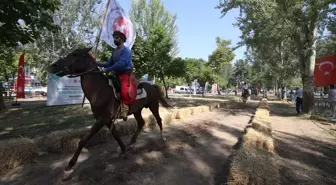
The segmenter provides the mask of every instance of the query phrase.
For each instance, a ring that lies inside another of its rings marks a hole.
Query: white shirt
[[[243,89],[248,89],[248,85],[246,84],[247,85],[243,85]]]
[[[296,96],[299,98],[303,98],[303,92],[302,88],[299,88],[296,92]]]

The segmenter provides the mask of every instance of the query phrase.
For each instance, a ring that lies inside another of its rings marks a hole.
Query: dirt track
[[[158,184],[162,185],[209,184],[221,184],[226,176],[227,160],[244,128],[248,122],[258,103],[254,102],[243,110],[241,104],[220,109],[215,110],[214,112],[206,113],[191,117],[182,121],[174,122],[171,126],[164,128],[167,140],[165,144],[161,142],[158,127],[153,130],[146,129],[140,135],[134,149],[128,156],[126,160],[118,157],[118,148],[114,140],[110,139],[108,143],[90,148],[86,152],[82,152],[79,161],[75,167],[74,176],[71,181],[61,183],[62,172],[72,154],[63,156],[52,154],[39,158],[34,164],[23,166],[12,171],[1,178],[0,184],[31,185],[42,185],[52,184],[79,185],[106,184],[123,185],[127,184],[132,185],[143,185]],[[129,137],[123,137],[125,143],[129,141]]]
[[[335,136],[331,135],[327,129],[323,129],[325,126],[316,121],[307,120],[296,116],[295,108],[280,102],[275,101],[269,103],[271,111],[273,132],[277,154],[279,155],[279,159],[278,163],[280,167],[281,180],[281,184],[287,185],[290,184],[310,184],[323,185],[336,184],[336,178],[335,174],[336,170],[336,162],[335,158],[336,154],[336,140]]]

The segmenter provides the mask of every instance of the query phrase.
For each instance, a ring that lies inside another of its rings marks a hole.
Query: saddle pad
[[[140,88],[142,89],[137,89],[137,93],[136,100],[142,99],[147,97],[147,93],[144,88]],[[109,84],[113,89],[115,96],[118,100],[122,100],[120,98],[120,93],[117,93],[115,88],[111,79],[109,79]]]
[[[137,89],[137,93],[136,100],[146,98],[147,97],[147,93],[144,88],[140,89]]]

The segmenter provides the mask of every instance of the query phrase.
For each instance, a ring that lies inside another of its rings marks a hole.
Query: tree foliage
[[[35,0],[27,1],[13,1],[5,0],[0,2],[0,31],[2,35],[0,38],[0,48],[2,52],[0,52],[0,79],[8,81],[9,77],[12,77],[16,69],[15,61],[18,49],[17,46],[33,42],[35,39],[39,38],[43,31],[48,30],[55,31],[57,27],[54,24],[52,17],[52,13],[57,10],[59,3],[58,1],[39,1]],[[4,101],[2,96],[0,96],[0,110],[4,109],[5,107]]]
[[[90,46],[93,47],[96,41],[95,39],[100,26],[102,15],[101,11],[97,11],[101,2],[100,0],[90,0],[86,1],[76,0],[60,0],[61,4],[58,10],[53,13],[52,16],[54,23],[59,28],[57,32],[52,32],[48,30],[41,32],[41,36],[33,43],[29,44],[24,47],[24,51],[31,54],[34,62],[33,66],[37,67],[39,69],[38,78],[45,82],[47,75],[46,67],[59,58],[64,56],[73,50],[82,47],[86,47]]]
[[[173,46],[170,52],[171,55],[174,56],[178,53],[177,43],[178,45],[177,39],[177,35],[178,29],[176,23],[176,18],[177,18],[176,14],[173,14],[166,10],[162,1],[160,0],[148,0],[148,4],[146,0],[132,0],[132,7],[130,13],[130,17],[135,26],[137,34],[141,37],[146,40],[151,37],[151,30],[159,25],[163,26],[171,40]]]
[[[14,47],[20,44],[26,44],[32,42],[40,36],[43,31],[48,30],[54,30],[58,27],[54,24],[51,13],[57,10],[60,1],[37,0],[23,1],[4,0],[0,2],[1,11],[0,12],[0,31],[2,35],[0,38],[0,44],[9,47]]]
[[[260,1],[250,0],[221,0],[217,7],[222,12],[223,16],[232,9],[239,8],[241,12],[236,24],[242,32],[242,43],[250,47],[253,53],[262,63],[271,62],[275,67],[276,79],[284,79],[291,76],[296,73],[292,69],[299,69],[303,84],[304,98],[303,111],[307,113],[311,112],[313,105],[313,94],[314,88],[313,77],[316,55],[316,44],[318,37],[318,33],[322,33],[324,29],[328,24],[330,14],[334,15],[336,10],[331,5],[336,3],[334,0],[300,0],[302,1],[290,0],[277,1],[269,0]],[[283,73],[285,76],[278,76]]]
[[[231,41],[227,40],[223,40],[218,37],[216,39],[216,43],[217,47],[209,57],[209,65],[213,70],[214,72],[219,73],[222,68],[223,70],[224,65],[229,63],[230,62],[234,59],[235,55],[230,47],[231,43]]]

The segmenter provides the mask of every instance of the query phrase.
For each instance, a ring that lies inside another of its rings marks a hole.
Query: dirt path
[[[270,102],[272,121],[272,125],[274,132],[273,136],[275,140],[276,151],[280,158],[279,163],[281,167],[282,184],[311,184],[322,185],[336,184],[336,138],[325,129],[317,122],[301,118],[295,116],[295,108],[283,103],[273,101],[275,102]]]
[[[65,183],[60,182],[63,168],[65,167],[71,155],[50,155],[40,158],[33,164],[16,169],[7,174],[1,178],[0,184],[23,185],[45,185],[49,184],[80,185],[106,184],[123,185],[149,185],[153,184],[168,185],[181,185],[192,184],[196,185],[213,184],[221,184],[226,176],[227,160],[232,151],[232,147],[235,145],[242,133],[255,109],[257,102],[253,102],[247,107],[243,108],[242,104],[236,104],[222,109],[218,109],[213,112],[196,115],[182,121],[176,122],[170,126],[165,128],[165,133],[168,141],[165,144],[161,142],[158,129],[151,130],[147,129],[142,132],[134,149],[128,156],[126,160],[119,158],[117,148],[116,142],[111,138],[107,144],[92,147],[86,152],[82,152],[72,180]],[[129,141],[129,137],[123,137],[124,142]]]

